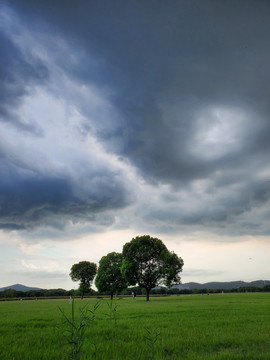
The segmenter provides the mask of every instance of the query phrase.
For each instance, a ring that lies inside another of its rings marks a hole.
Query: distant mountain
[[[34,287],[30,287],[19,284],[15,284],[10,286],[9,286],[1,288],[0,287],[0,292],[3,291],[10,289],[13,289],[17,291],[21,291],[25,292],[31,290],[40,290],[40,288]]]
[[[268,280],[256,280],[258,281],[246,282],[242,281],[222,282],[210,282],[202,284],[194,282],[192,282],[181,284],[173,285],[172,288],[178,288],[179,290],[190,289],[190,290],[195,289],[230,289],[244,287],[251,286],[258,287],[262,287],[266,285],[270,285],[270,281]]]
[[[261,288],[266,285],[270,285],[270,281],[268,280],[256,280],[258,281],[246,282],[242,281],[222,282],[210,282],[202,284],[200,283],[192,282],[181,284],[177,284],[172,286],[172,288],[179,288],[177,289],[182,290],[186,289],[188,290],[199,289],[222,289],[227,290],[236,288],[252,286],[257,287],[261,287]],[[41,288],[35,287],[30,287],[23,285],[19,284],[15,284],[10,286],[0,288],[0,292],[9,289],[13,289],[17,291],[22,291],[24,292],[32,290],[42,290]],[[156,289],[160,288],[160,286],[157,286]]]

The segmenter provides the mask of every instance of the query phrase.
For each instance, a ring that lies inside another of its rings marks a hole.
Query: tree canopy
[[[127,284],[121,272],[121,268],[123,257],[121,253],[112,252],[102,257],[99,263],[98,271],[96,276],[95,283],[100,293],[101,292],[109,292],[112,300],[114,294],[121,291],[127,287]]]
[[[80,281],[80,285],[79,289],[81,290],[83,296],[90,288],[90,286],[97,272],[97,265],[94,263],[86,261],[83,261],[73,265],[71,268],[70,276],[73,281]]]
[[[180,278],[179,274],[182,270],[184,263],[181,257],[179,257],[174,253],[169,251],[163,242],[159,239],[150,237],[150,235],[145,235],[143,236],[137,236],[123,246],[123,255],[124,259],[122,264],[121,271],[129,285],[138,285],[146,290],[147,301],[149,301],[150,290],[158,285],[170,286],[174,283],[180,283]]]

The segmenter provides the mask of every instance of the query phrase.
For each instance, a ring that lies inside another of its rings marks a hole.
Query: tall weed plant
[[[66,340],[69,347],[69,352],[68,352],[70,360],[77,360],[81,359],[82,355],[82,347],[85,341],[86,337],[86,330],[95,319],[97,310],[100,306],[100,302],[95,304],[92,310],[86,305],[80,308],[79,309],[79,315],[80,316],[76,317],[75,310],[75,302],[72,298],[71,307],[71,315],[69,316],[65,314],[64,310],[59,307],[61,313],[63,318],[60,328],[62,334]]]

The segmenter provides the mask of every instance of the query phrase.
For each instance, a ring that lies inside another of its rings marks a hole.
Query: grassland
[[[90,322],[85,334],[86,339],[82,347],[80,359],[113,359],[117,360],[128,359],[239,359],[247,360],[270,359],[270,293],[245,293],[244,294],[188,295],[174,296],[163,298],[151,298],[149,303],[143,298],[138,298],[133,302],[130,297],[114,301],[113,307],[109,308],[110,299],[102,299],[94,321]],[[0,303],[0,360],[48,359],[69,359],[70,347],[64,338],[62,325],[63,316],[59,310],[59,306],[70,317],[71,307],[68,300],[40,300],[36,301],[17,301]],[[92,310],[98,299],[75,300],[76,317],[79,317],[79,307],[85,306]]]

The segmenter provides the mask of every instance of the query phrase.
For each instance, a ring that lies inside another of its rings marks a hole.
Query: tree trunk
[[[150,291],[152,289],[146,289],[146,301],[149,301]]]
[[[113,300],[113,292],[111,292],[111,300]]]

